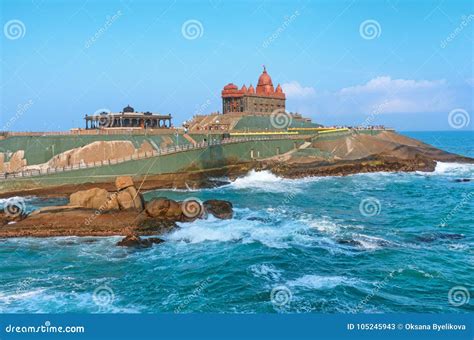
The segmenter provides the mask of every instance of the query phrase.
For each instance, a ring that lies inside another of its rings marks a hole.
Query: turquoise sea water
[[[204,200],[212,198],[230,200],[236,209],[233,220],[208,219],[181,225],[180,229],[162,237],[167,241],[150,249],[135,250],[121,248],[114,245],[120,238],[84,238],[16,239],[0,240],[0,312],[146,312],[221,312],[225,313],[300,312],[382,313],[387,312],[474,312],[474,217],[474,182],[455,182],[459,178],[474,178],[474,165],[445,164],[439,163],[434,173],[382,173],[294,180],[280,179],[267,172],[253,173],[221,188],[192,191],[159,191],[147,193],[145,197],[166,196],[175,199],[194,197]],[[474,157],[474,132],[422,132],[406,134],[447,150]],[[30,198],[26,201],[30,207],[58,203]]]

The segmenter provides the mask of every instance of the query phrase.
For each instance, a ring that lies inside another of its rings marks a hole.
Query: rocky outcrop
[[[85,208],[103,210],[119,210],[119,202],[115,193],[110,193],[104,189],[97,188],[93,188],[88,190],[79,191],[70,195],[70,200],[69,205],[73,206],[77,206]]]
[[[97,141],[79,148],[75,148],[61,153],[52,158],[47,164],[48,167],[54,167],[54,168],[74,165],[87,164],[131,157],[147,152],[151,152],[154,150],[152,146],[148,141],[144,141],[137,150],[131,141]]]
[[[99,188],[94,188],[76,192],[70,195],[70,200],[69,205],[79,207],[103,211],[112,210],[125,210],[132,209],[140,211],[144,210],[144,200],[142,194],[138,192],[134,186],[133,179],[129,176],[121,176],[116,179],[117,192],[108,192],[107,190]]]
[[[123,189],[125,189],[129,187],[134,186],[134,184],[133,180],[131,176],[120,176],[115,179],[115,185],[117,190],[119,191]]]
[[[129,235],[117,245],[124,246],[147,247],[164,241],[156,238],[141,239],[140,236],[156,235],[168,232],[177,226],[175,222],[191,222],[198,218],[205,218],[207,215],[206,206],[208,211],[218,218],[232,218],[232,204],[226,201],[212,200],[207,201],[203,204],[196,199],[188,199],[180,202],[165,198],[156,198],[145,204],[143,197],[135,187],[132,177],[124,176],[116,178],[115,183],[117,192],[110,192],[102,188],[92,188],[88,190],[82,190],[71,194],[69,204],[61,206],[49,206],[38,209],[27,215],[20,212],[17,216],[12,216],[5,213],[0,213],[0,237],[42,237],[65,236],[96,236]],[[16,214],[16,210],[11,210],[11,214]]]
[[[146,203],[145,210],[148,215],[152,217],[167,219],[174,219],[172,220],[180,219],[182,214],[181,207],[176,201],[165,198],[156,198]]]
[[[157,235],[168,232],[176,228],[176,224],[171,221],[152,218],[141,212],[134,210],[116,210],[100,211],[93,209],[80,208],[68,206],[47,209],[37,212],[31,214],[25,218],[14,223],[3,222],[0,215],[0,234],[0,238],[13,237],[45,237],[68,236],[121,236],[135,233],[140,236]]]
[[[127,236],[116,244],[118,246],[128,247],[141,248],[148,248],[152,246],[154,244],[159,244],[165,241],[163,240],[155,237],[149,238],[144,239],[139,236],[136,234],[132,234]]]
[[[220,200],[209,200],[202,203],[196,199],[188,199],[180,202],[165,198],[156,198],[146,203],[145,210],[148,215],[152,217],[181,222],[190,222],[198,219],[205,219],[209,213],[217,218],[224,219],[230,219],[233,215],[233,210],[231,202]]]
[[[211,214],[217,218],[222,219],[231,219],[233,216],[233,207],[231,202],[222,200],[208,200],[203,203],[206,212]]]
[[[0,153],[0,172],[7,172],[5,173],[21,171],[26,165],[27,167],[27,160],[24,158],[25,154],[24,150],[19,150],[11,154],[11,155],[8,162],[7,163],[5,155],[4,153]]]
[[[140,194],[134,186],[133,179],[129,176],[121,176],[116,178],[117,198],[118,203],[121,210],[134,209],[141,211],[144,209],[144,199],[141,193]]]

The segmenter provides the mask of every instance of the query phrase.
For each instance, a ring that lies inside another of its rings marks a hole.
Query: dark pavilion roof
[[[124,107],[122,112],[125,113],[131,113],[135,112],[133,107],[132,107],[128,105],[125,108]]]

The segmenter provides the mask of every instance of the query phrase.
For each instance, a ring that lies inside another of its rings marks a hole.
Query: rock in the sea
[[[173,200],[165,198],[156,198],[146,203],[146,208],[145,206],[146,211],[149,216],[157,218],[161,218],[176,221],[181,221],[183,213],[181,207],[179,203]]]
[[[119,192],[115,195],[117,196],[117,200],[121,210],[135,209],[141,211],[144,209],[144,200],[142,194],[137,191],[134,187],[129,187]]]
[[[231,219],[233,216],[233,207],[231,202],[222,200],[208,200],[203,203],[203,205],[206,211],[207,212],[211,214],[217,218],[224,219]]]
[[[152,246],[154,244],[158,244],[163,242],[165,241],[159,238],[149,238],[143,239],[137,235],[136,234],[132,234],[127,236],[116,244],[118,246],[131,247],[144,248],[148,248]]]
[[[120,176],[115,179],[115,185],[118,191],[130,187],[134,187],[134,183],[132,177],[128,176]]]
[[[114,194],[110,194],[107,190],[99,188],[93,188],[88,190],[79,191],[70,195],[70,201],[69,205],[82,207],[86,208],[104,210],[108,210],[119,209],[117,198]]]

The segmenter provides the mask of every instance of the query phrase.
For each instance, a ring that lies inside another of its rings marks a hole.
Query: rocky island
[[[232,83],[225,85],[221,93],[223,112],[195,116],[178,128],[173,127],[171,115],[137,112],[130,105],[117,113],[101,111],[85,116],[86,128],[62,132],[42,132],[34,133],[6,132],[0,134],[0,197],[6,198],[18,196],[69,197],[69,205],[46,207],[27,214],[18,206],[4,206],[4,213],[0,215],[0,237],[95,236],[128,235],[122,244],[137,244],[147,247],[160,240],[142,241],[139,236],[158,235],[177,227],[176,222],[189,222],[211,214],[219,218],[230,218],[232,214],[232,203],[223,201],[177,202],[164,197],[145,202],[142,193],[149,190],[178,188],[189,189],[220,186],[253,170],[268,170],[280,177],[295,178],[314,176],[343,176],[352,174],[385,171],[393,172],[434,171],[437,162],[474,163],[473,159],[446,152],[381,126],[337,127],[324,127],[297,113],[286,112],[285,103],[286,97],[280,85],[275,88],[265,68],[258,80],[257,87],[243,85],[240,89]],[[458,179],[461,183],[470,179]]]

